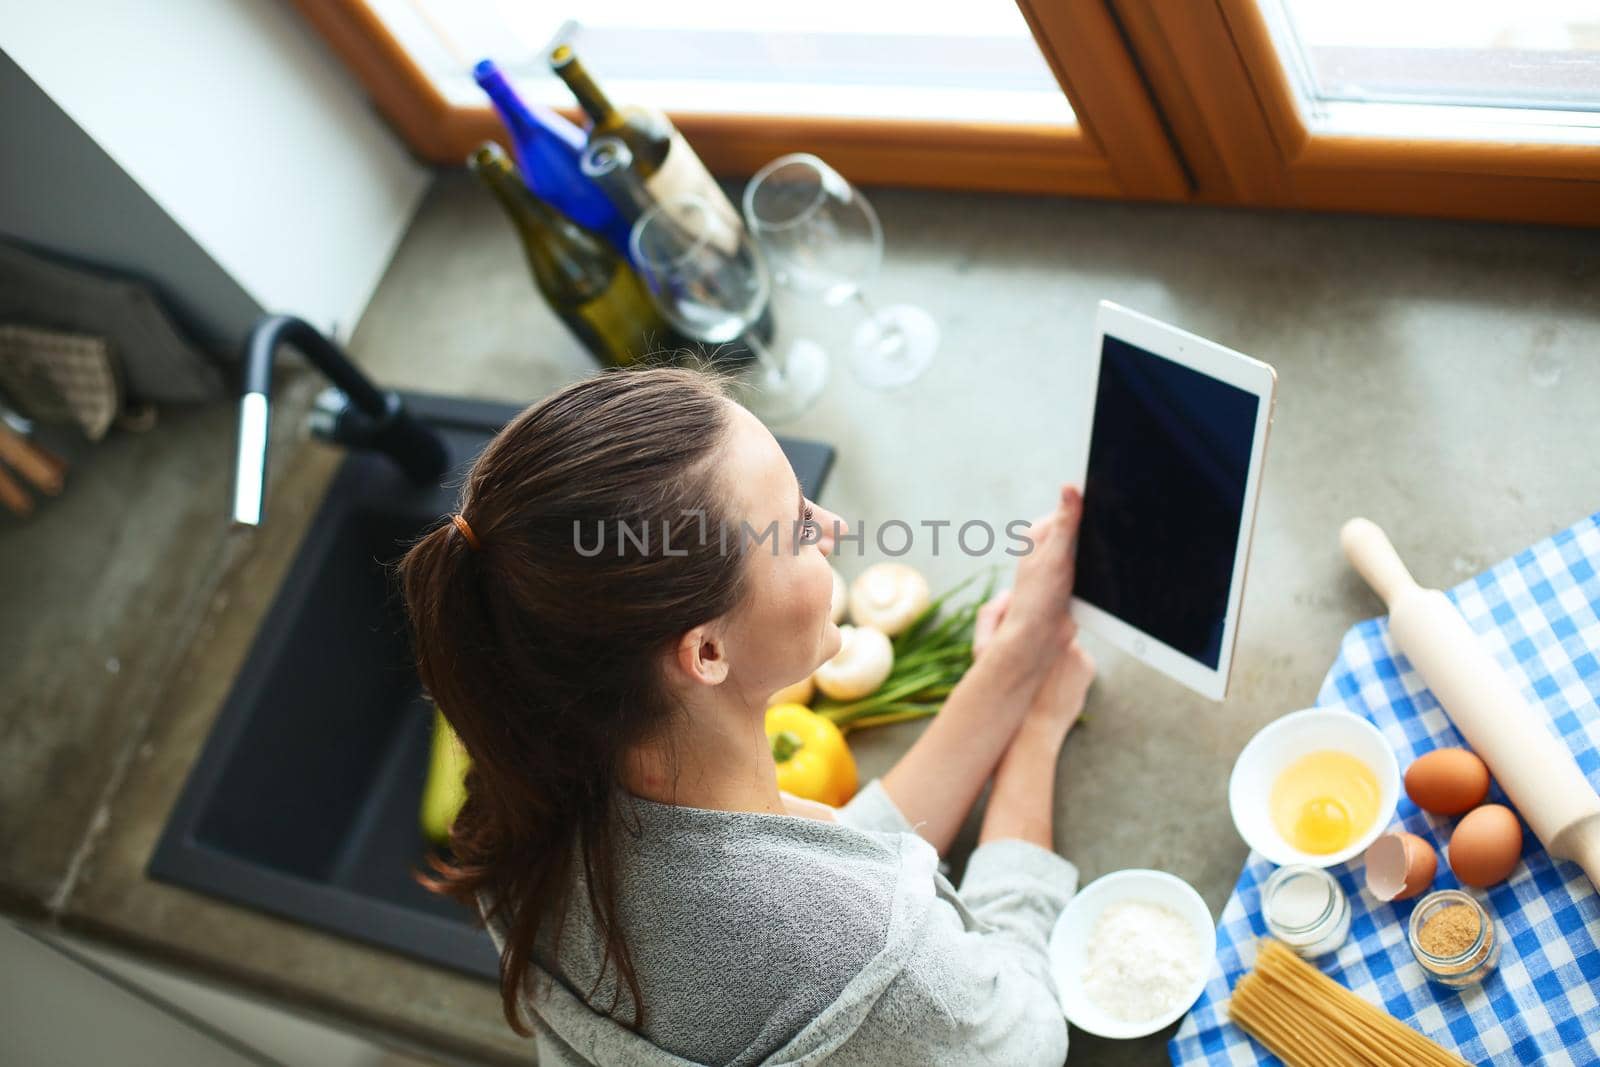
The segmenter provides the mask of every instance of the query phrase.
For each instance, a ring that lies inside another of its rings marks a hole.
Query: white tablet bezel
[[[1103,300],[1098,305],[1082,456],[1075,484],[1085,486],[1104,339],[1108,335],[1256,395],[1258,401],[1248,472],[1218,664],[1214,670],[1117,617],[1077,597],[1072,597],[1071,612],[1079,625],[1211,700],[1223,700],[1227,693],[1268,437],[1274,411],[1276,374],[1270,365],[1142,314]],[[1085,509],[1093,505],[1086,495]]]

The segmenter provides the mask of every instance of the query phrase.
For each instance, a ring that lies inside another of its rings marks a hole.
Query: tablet
[[[1085,501],[1078,540],[1072,613],[1078,624],[1212,700],[1223,700],[1227,691],[1261,475],[1273,410],[1276,376],[1271,366],[1136,312],[1102,300],[1097,315],[1084,467],[1078,474]]]

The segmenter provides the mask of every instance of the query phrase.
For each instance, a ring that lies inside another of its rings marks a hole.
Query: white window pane
[[[648,103],[672,112],[816,115],[1071,125],[1073,114],[1012,0],[932,5],[894,0],[823,0],[787,5],[711,0],[673,5],[639,0],[611,0],[563,9],[519,0],[368,0],[369,5],[453,104],[484,102],[469,73],[475,61],[489,56],[501,64],[529,100],[569,107],[573,99],[545,63],[549,45],[558,36],[571,40],[585,64],[618,103]],[[557,16],[581,10],[581,25]]]
[[[1600,140],[1600,0],[1262,0],[1262,6],[1311,116],[1325,125],[1357,132],[1392,132],[1446,137],[1481,136],[1585,142]]]

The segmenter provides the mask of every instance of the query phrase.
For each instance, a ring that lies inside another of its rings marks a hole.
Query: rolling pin
[[[1390,633],[1396,647],[1409,659],[1463,737],[1486,765],[1551,856],[1578,863],[1596,889],[1600,889],[1600,797],[1581,771],[1567,745],[1553,734],[1544,714],[1529,704],[1446,596],[1438,590],[1420,588],[1381,529],[1366,518],[1352,518],[1341,529],[1341,544],[1349,561],[1390,608]]]

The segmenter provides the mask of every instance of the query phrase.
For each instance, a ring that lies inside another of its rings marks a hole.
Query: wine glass
[[[816,155],[796,152],[771,161],[753,176],[742,194],[746,224],[772,262],[780,284],[818,295],[831,306],[855,299],[867,314],[852,336],[852,369],[860,381],[871,388],[890,389],[910,383],[927,368],[938,346],[940,331],[932,317],[920,307],[904,304],[874,309],[861,288],[874,277],[882,261],[883,243],[881,224],[872,206],[846,179]]]
[[[782,360],[751,329],[765,310],[771,295],[771,275],[757,247],[732,212],[716,210],[705,198],[688,192],[658,201],[636,220],[630,234],[630,251],[644,283],[663,314],[688,337],[713,345],[739,340],[755,353],[757,362],[743,384],[745,406],[768,422],[784,421],[798,416],[815,402],[827,381],[827,355],[816,343],[797,339]]]

